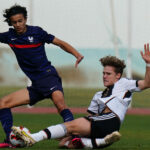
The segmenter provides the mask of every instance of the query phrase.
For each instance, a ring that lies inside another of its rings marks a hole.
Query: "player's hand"
[[[68,136],[64,137],[60,140],[59,145],[60,148],[69,148],[68,145],[70,145],[72,138],[72,136]],[[67,143],[68,143],[68,144],[67,145]]]
[[[84,57],[85,56],[79,55],[77,58],[75,65],[76,69],[77,68],[79,63],[81,62]]]
[[[77,58],[75,65],[76,69],[77,68],[79,63],[81,62],[84,57],[85,56],[79,55]]]
[[[144,45],[144,51],[145,52],[141,51],[141,55],[144,61],[148,64],[150,64],[150,56],[149,43],[145,44]]]

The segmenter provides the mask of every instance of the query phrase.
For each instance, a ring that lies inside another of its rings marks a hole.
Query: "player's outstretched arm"
[[[70,53],[75,56],[77,60],[76,59],[75,67],[77,67],[80,62],[81,62],[84,57],[85,56],[83,56],[74,48],[72,46],[66,42],[59,39],[55,37],[53,41],[53,44],[58,46],[65,51],[69,53]]]
[[[149,44],[144,44],[144,51],[141,51],[141,55],[143,60],[145,61],[146,65],[146,71],[144,80],[140,80],[138,83],[139,88],[142,90],[148,88],[150,88],[150,53]]]

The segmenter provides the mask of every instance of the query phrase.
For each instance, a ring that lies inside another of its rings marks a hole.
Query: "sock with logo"
[[[60,114],[62,117],[63,118],[64,122],[66,122],[74,120],[74,118],[72,113],[69,109],[65,109],[61,111]]]

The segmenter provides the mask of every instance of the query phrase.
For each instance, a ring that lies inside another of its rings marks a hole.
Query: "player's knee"
[[[67,132],[68,134],[72,134],[76,133],[76,126],[77,125],[70,123],[68,127],[67,125]]]
[[[69,126],[67,129],[67,133],[69,134],[73,134],[73,130],[74,131],[72,126]]]
[[[9,103],[6,101],[8,100],[6,100],[2,98],[1,100],[0,98],[0,109],[9,108]]]

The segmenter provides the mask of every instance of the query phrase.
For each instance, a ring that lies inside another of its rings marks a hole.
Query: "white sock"
[[[93,146],[90,138],[81,138],[81,140],[84,146],[84,148],[93,148]]]
[[[66,126],[63,124],[59,124],[57,125],[48,127],[47,129],[50,131],[51,135],[51,139],[61,138],[62,137],[66,135],[67,131]]]
[[[103,139],[105,138],[96,138],[96,142],[97,146],[102,146],[106,144],[105,140]]]
[[[44,140],[48,138],[46,133],[42,130],[43,131],[39,131],[38,133],[31,134],[31,137],[37,142]]]
[[[93,148],[93,146],[92,142],[90,138],[81,138],[81,140],[84,146],[84,148]],[[97,138],[96,141],[96,143],[98,147],[106,144],[104,139],[102,138]]]
[[[59,138],[65,136],[67,132],[66,127],[64,124],[58,124],[60,125],[51,126],[47,128],[49,131],[51,135],[50,139],[51,138],[52,139]],[[48,139],[47,133],[43,130],[36,133],[32,134],[31,133],[31,137],[37,142],[47,139]]]

